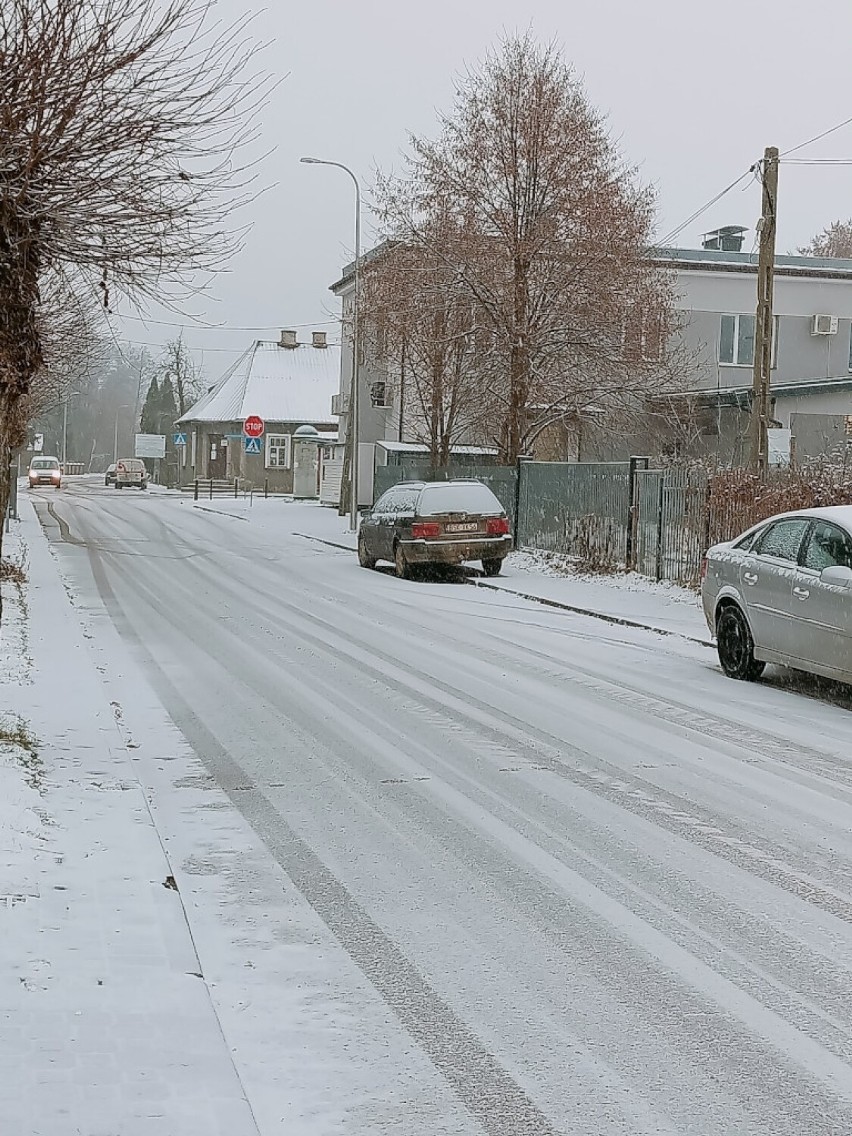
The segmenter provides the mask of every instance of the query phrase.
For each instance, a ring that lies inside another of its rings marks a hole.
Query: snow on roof
[[[690,249],[670,247],[660,247],[652,250],[651,258],[658,263],[680,264],[688,268],[711,267],[757,271],[758,255],[750,252],[710,249]],[[775,256],[775,270],[784,275],[805,275],[832,278],[848,278],[852,273],[852,259],[782,255]]]
[[[328,423],[332,422],[331,399],[339,390],[340,347],[334,344],[322,349],[304,343],[295,348],[282,347],[272,342],[258,341],[244,353],[215,386],[182,416],[181,424],[195,421],[216,422],[238,422],[253,414],[269,422]]]
[[[388,452],[401,453],[416,453],[423,454],[428,453],[428,448],[425,444],[393,441],[389,440],[380,440],[376,444]],[[451,453],[459,455],[483,455],[492,456],[498,453],[497,448],[475,446],[457,445],[451,447]]]

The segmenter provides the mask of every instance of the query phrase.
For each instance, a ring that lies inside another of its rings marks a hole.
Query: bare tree
[[[217,269],[239,241],[226,227],[228,213],[251,194],[251,172],[234,164],[233,155],[253,137],[253,114],[265,95],[265,85],[247,72],[255,50],[246,37],[247,18],[227,28],[215,23],[210,0],[5,0],[0,7],[0,440],[0,455],[21,443],[28,411],[51,358],[49,339],[60,315],[43,294],[46,279],[72,278],[77,296],[96,294],[107,309],[114,293],[168,297],[195,272]],[[0,517],[8,500],[7,462],[1,460]]]
[[[852,218],[846,221],[836,221],[831,224],[820,233],[813,237],[807,245],[797,250],[800,255],[812,257],[841,258],[852,258]]]
[[[489,350],[479,359],[491,399],[500,409],[495,440],[505,461],[514,461],[543,429],[591,399],[603,407],[642,395],[656,395],[672,377],[649,352],[631,352],[625,329],[633,312],[644,330],[666,344],[673,303],[668,279],[647,255],[653,218],[653,196],[625,166],[579,81],[554,46],[541,47],[529,35],[508,41],[458,84],[454,113],[441,118],[442,133],[436,142],[414,137],[407,177],[379,180],[378,201],[390,238],[425,249],[450,266],[471,300],[477,321],[490,330]],[[457,240],[437,243],[428,220],[443,212],[453,222]]]
[[[168,341],[164,347],[157,365],[157,372],[163,376],[170,378],[174,387],[178,416],[181,417],[202,394],[202,377],[181,335],[175,339]]]
[[[362,302],[367,350],[382,363],[402,409],[404,426],[411,439],[427,445],[432,469],[446,468],[453,447],[461,441],[479,440],[487,418],[486,402],[478,369],[476,309],[467,290],[443,255],[435,255],[431,248],[398,243],[390,244],[369,260],[363,279]],[[452,232],[437,233],[442,219],[436,218],[431,226],[435,243],[452,240]]]

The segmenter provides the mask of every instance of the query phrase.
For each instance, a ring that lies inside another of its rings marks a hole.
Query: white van
[[[126,487],[136,487],[142,490],[148,489],[148,476],[146,468],[142,459],[121,459],[116,463],[114,484],[117,489],[122,489]]]

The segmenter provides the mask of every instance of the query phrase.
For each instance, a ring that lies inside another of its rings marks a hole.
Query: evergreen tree
[[[156,374],[152,378],[142,410],[140,428],[142,434],[157,434],[161,432],[159,428],[160,408],[160,390]]]
[[[163,378],[160,385],[158,402],[159,422],[159,428],[156,433],[168,435],[172,433],[178,416],[178,409],[174,386],[171,376],[167,374]]]

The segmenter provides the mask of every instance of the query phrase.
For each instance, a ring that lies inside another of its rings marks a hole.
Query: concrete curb
[[[600,612],[509,588],[481,579],[473,578],[468,581],[472,585],[525,599],[539,604],[574,614],[590,617],[616,625],[649,631],[663,636],[680,638],[699,645],[712,648],[714,644],[709,640],[702,639],[679,632],[623,617]]]
[[[348,553],[357,553],[357,548],[350,545],[344,545],[340,543],[308,534],[298,533],[293,533],[294,536],[347,552]]]

